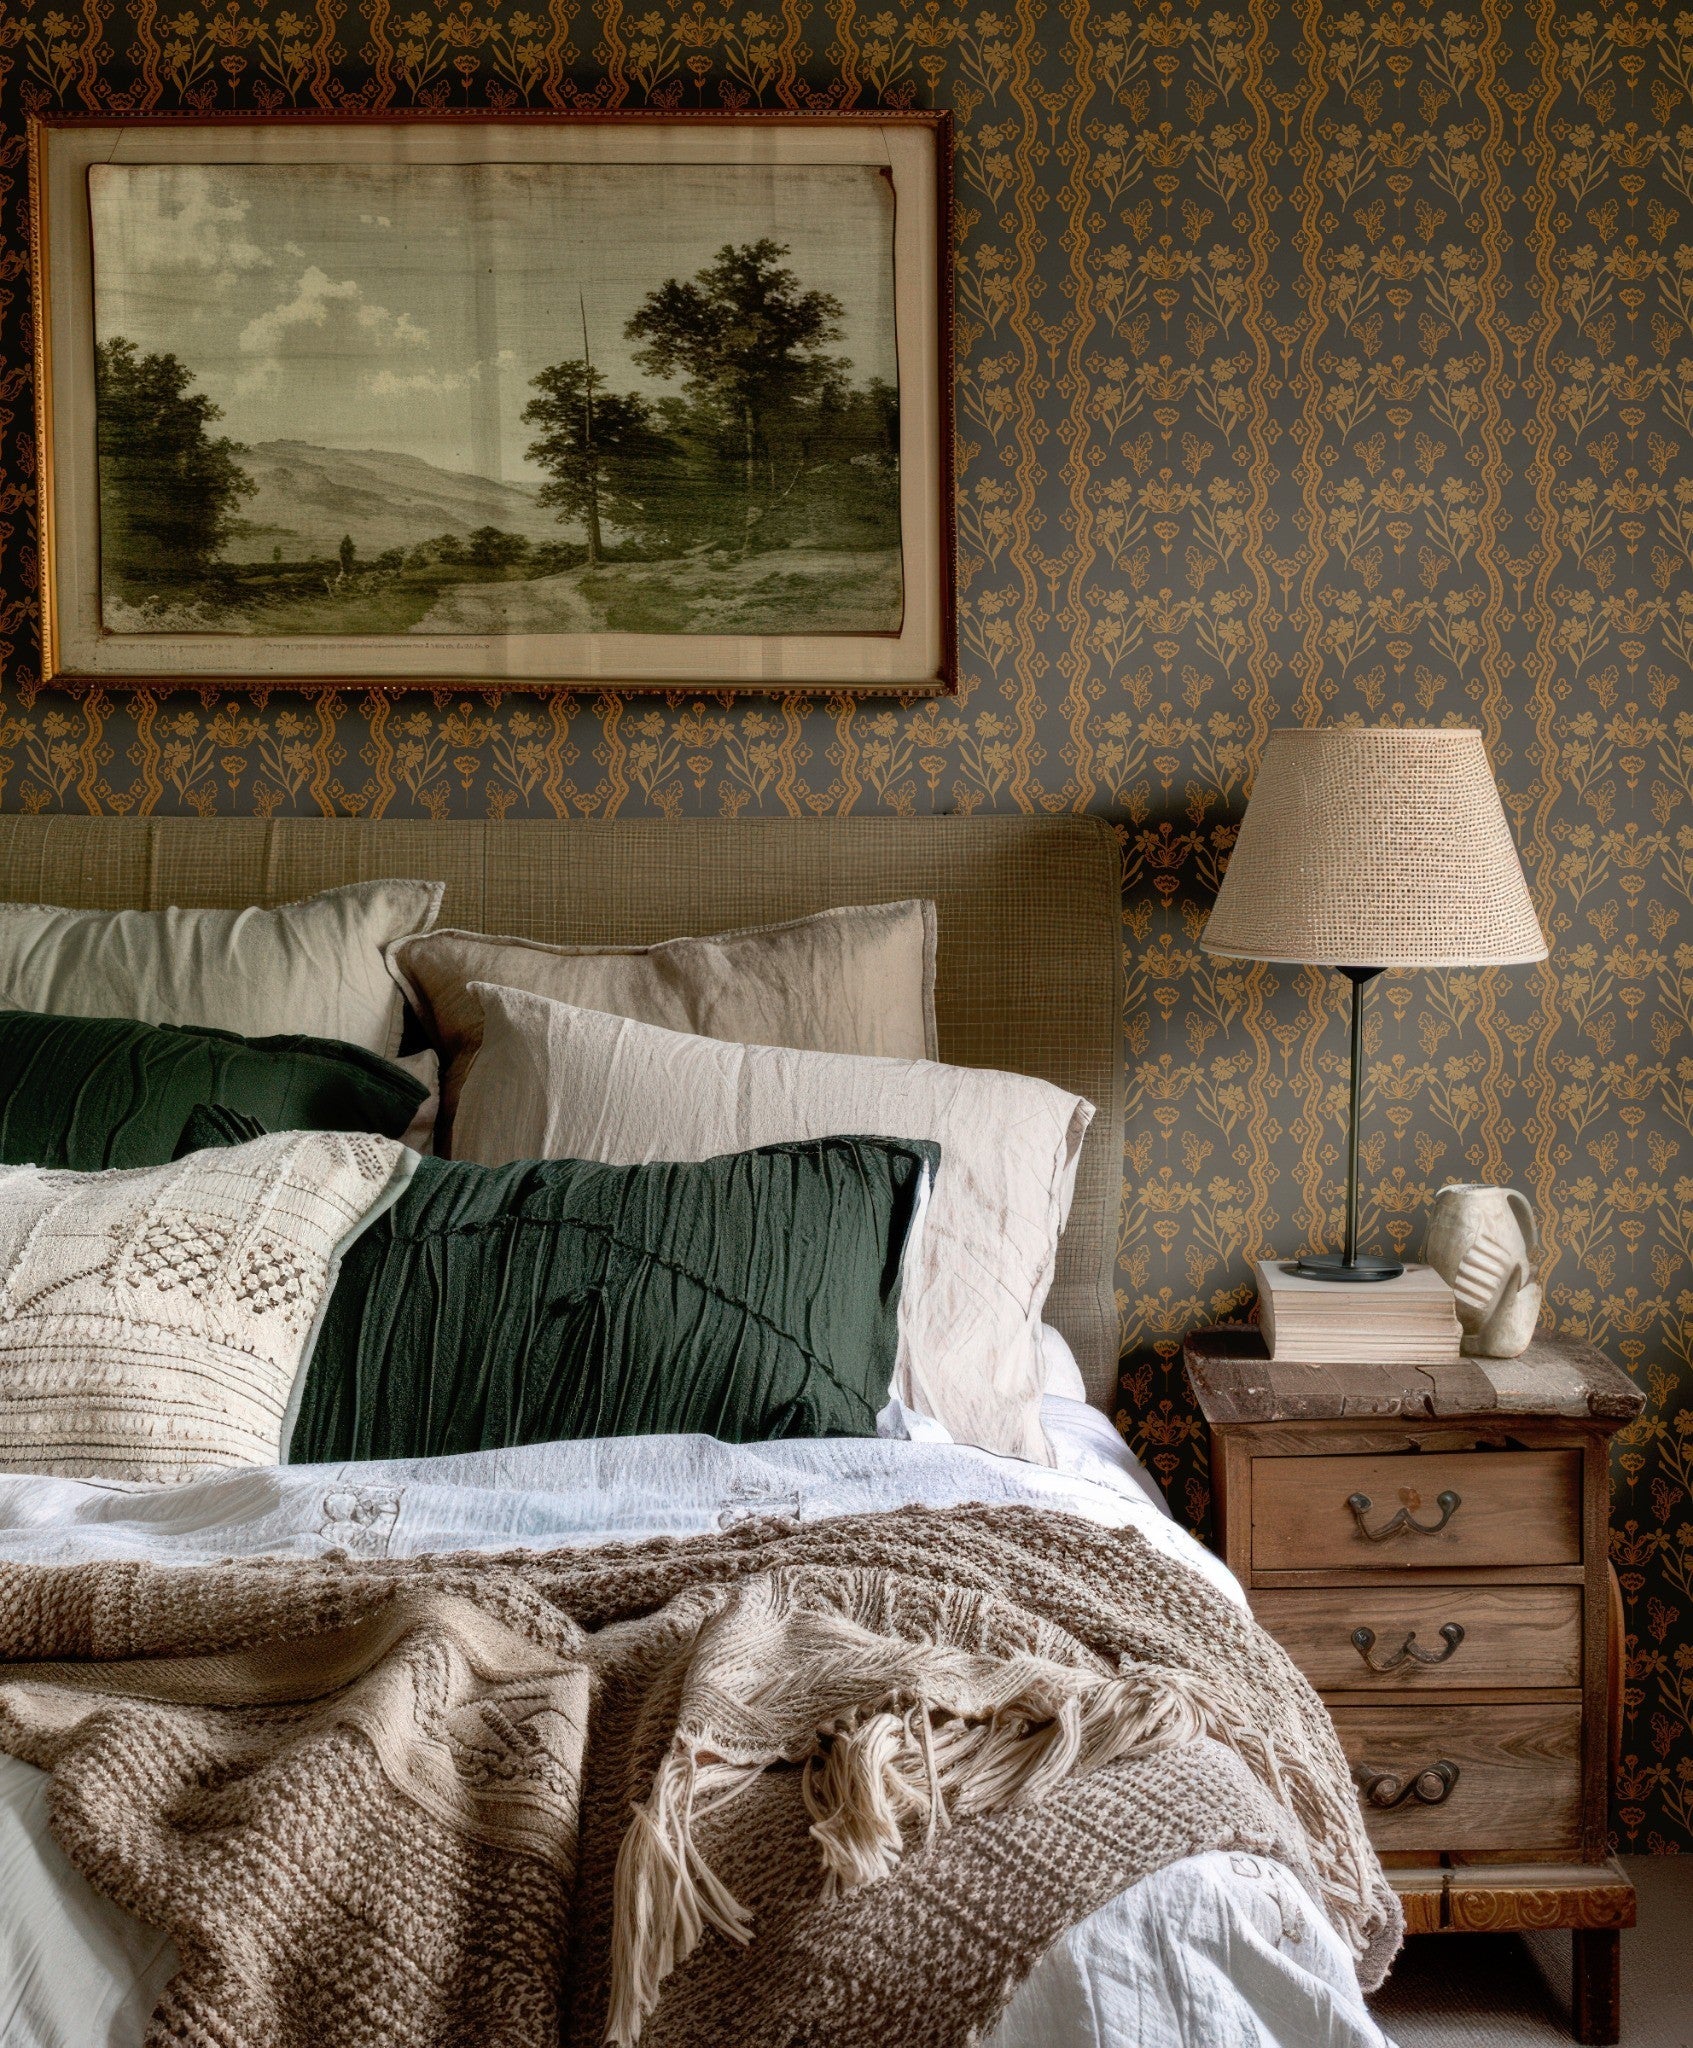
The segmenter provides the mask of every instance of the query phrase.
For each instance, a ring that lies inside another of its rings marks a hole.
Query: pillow
[[[131,1017],[155,1024],[202,1025],[251,1036],[284,1031],[343,1041],[389,1057],[399,1052],[404,1005],[383,963],[382,948],[401,936],[427,929],[439,911],[443,883],[386,879],[341,887],[278,909],[122,911],[79,910],[0,902],[0,1006],[66,1015]]]
[[[1087,1390],[1078,1363],[1068,1342],[1057,1329],[1042,1322],[1038,1334],[1042,1353],[1044,1372],[1043,1391],[1046,1396],[1087,1403]]]
[[[865,907],[837,908],[789,922],[644,946],[564,946],[450,930],[395,941],[385,957],[444,1062],[438,1150],[448,1150],[457,1101],[481,1042],[481,1006],[469,993],[474,982],[494,983],[683,1032],[724,1040],[913,1059],[936,1057],[934,1003],[935,915],[933,903],[912,900]]]
[[[496,1165],[514,1157],[568,1156],[624,1164],[659,1158],[698,1159],[766,1144],[868,1130],[939,1144],[941,1160],[913,1277],[900,1312],[900,1365],[894,1386],[905,1404],[937,1419],[955,1439],[1050,1463],[1038,1409],[1045,1378],[1038,1328],[1092,1104],[1035,1078],[928,1063],[720,1043],[550,1001],[523,991],[477,985],[485,1011],[483,1047],[463,1090],[454,1140],[455,1155]]]
[[[220,1105],[199,1103],[190,1111],[173,1154],[173,1159],[180,1159],[195,1151],[240,1145],[269,1134],[259,1119]]]
[[[1129,1480],[1167,1522],[1175,1519],[1158,1481],[1146,1470],[1107,1415],[1087,1402],[1049,1393],[1043,1404],[1043,1419],[1061,1471],[1102,1481],[1107,1486],[1121,1494],[1123,1480]],[[1234,1599],[1244,1605],[1245,1597],[1236,1582],[1228,1587]],[[1221,1559],[1212,1559],[1220,1567]]]
[[[439,1109],[439,1061],[432,1048],[395,1055],[393,1063],[419,1084],[424,1091],[409,1126],[400,1135],[403,1143],[420,1152],[431,1152],[434,1148],[435,1127]]]
[[[366,1135],[286,1134],[140,1171],[88,1174],[0,1166],[0,1469],[160,1484],[184,1482],[209,1469],[276,1463],[293,1385],[330,1284],[337,1249],[380,1200],[405,1152],[391,1140]]]
[[[410,1124],[426,1090],[407,1073],[363,1048],[296,1036],[252,1040],[210,1028],[157,1026],[125,1019],[50,1016],[0,1011],[0,1162],[84,1171],[161,1165],[171,1160],[189,1112],[197,1104],[216,1105],[257,1119],[267,1131],[310,1129],[375,1132],[398,1138]]]
[[[616,1167],[571,1160],[500,1167],[422,1159],[402,1193],[349,1251],[324,1319],[289,1440],[291,1462],[407,1458],[601,1436],[702,1431],[733,1442],[824,1436],[873,1436],[895,1367],[900,1265],[936,1161],[934,1146],[844,1136],[691,1163]]]

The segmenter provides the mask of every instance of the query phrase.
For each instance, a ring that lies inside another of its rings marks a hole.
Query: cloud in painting
[[[141,184],[126,189],[125,235],[134,249],[146,251],[146,263],[157,278],[192,278],[196,291],[203,291],[209,281],[215,289],[229,290],[241,276],[272,268],[272,258],[253,237],[249,227],[250,205],[246,199],[218,192],[206,171],[186,166],[169,183]],[[104,166],[96,166],[89,176],[97,200]]]
[[[366,378],[364,388],[374,398],[397,398],[413,396],[442,396],[465,391],[482,383],[485,369],[497,373],[511,367],[517,360],[514,350],[502,349],[486,361],[472,361],[461,369],[438,371],[425,369],[398,371],[384,367]]]
[[[482,365],[474,362],[461,371],[443,372],[421,371],[400,374],[386,368],[366,378],[365,388],[372,396],[380,398],[414,395],[444,395],[461,391],[481,381]]]
[[[334,280],[315,263],[302,272],[291,297],[249,321],[240,333],[237,344],[243,355],[276,356],[286,353],[366,355],[371,350],[428,347],[430,334],[404,313],[395,314],[385,306],[368,300],[356,279]]]

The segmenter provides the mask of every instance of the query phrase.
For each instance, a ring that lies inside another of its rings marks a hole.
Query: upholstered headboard
[[[344,882],[386,876],[444,878],[443,924],[564,942],[644,941],[782,919],[837,905],[930,896],[938,905],[937,1011],[943,1059],[1037,1075],[1088,1096],[1099,1110],[1087,1139],[1047,1315],[1074,1347],[1094,1402],[1109,1407],[1117,1389],[1118,1331],[1115,1285],[1121,1192],[1123,1085],[1119,858],[1113,833],[1096,818],[987,817],[923,819],[434,822],[334,820],[142,820],[0,817],[0,898],[103,908],[277,904]]]

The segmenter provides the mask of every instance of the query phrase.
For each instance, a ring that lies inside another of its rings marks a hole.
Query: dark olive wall
[[[10,810],[484,816],[1092,808],[1121,826],[1132,1053],[1121,1279],[1124,1426],[1191,1522],[1207,1516],[1206,1465],[1174,1355],[1187,1325],[1243,1305],[1248,1257],[1333,1231],[1344,1097],[1339,991],[1314,974],[1219,966],[1195,945],[1267,729],[1317,719],[1473,723],[1484,729],[1554,952],[1546,969],[1394,978],[1378,989],[1365,1171],[1370,1235],[1415,1247],[1433,1190],[1450,1177],[1516,1180],[1541,1209],[1556,1326],[1597,1340],[1648,1392],[1646,1417],[1618,1446],[1615,1555],[1628,1603],[1630,1672],[1617,1831],[1628,1848],[1693,1848],[1693,704],[1693,14],[1642,4],[1321,5],[1319,0],[999,7],[696,4],[316,6],[237,0],[215,9],[89,3],[0,13],[4,85],[0,529],[0,804]],[[963,687],[956,701],[912,705],[420,694],[391,699],[37,690],[23,113],[25,109],[672,107],[949,105],[958,117],[957,312]]]

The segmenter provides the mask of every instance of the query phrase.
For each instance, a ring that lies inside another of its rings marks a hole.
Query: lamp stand
[[[1402,1261],[1357,1253],[1358,1191],[1358,1158],[1363,1048],[1363,997],[1365,985],[1385,970],[1378,968],[1345,967],[1338,970],[1352,982],[1350,1084],[1347,1162],[1347,1192],[1343,1254],[1309,1254],[1288,1263],[1284,1270],[1299,1276],[1328,1282],[1361,1283],[1384,1281],[1398,1277],[1405,1271]]]

